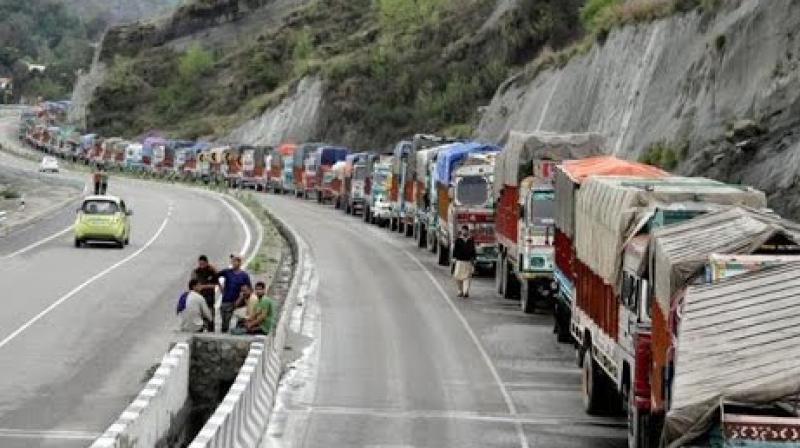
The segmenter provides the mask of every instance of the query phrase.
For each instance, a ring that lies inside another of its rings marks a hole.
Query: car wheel
[[[119,249],[123,249],[125,246],[125,241],[123,240],[119,240],[121,241],[117,241],[117,248]]]
[[[129,239],[129,237],[127,237],[124,242],[124,246],[125,244],[126,246],[130,244]]]
[[[74,245],[77,249],[78,248],[82,247],[83,243],[81,240],[76,238],[74,241]]]

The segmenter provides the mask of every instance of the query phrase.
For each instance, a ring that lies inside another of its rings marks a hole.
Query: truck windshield
[[[457,184],[455,193],[457,203],[461,205],[473,206],[484,205],[488,198],[489,191],[488,184],[485,178],[481,176],[467,176],[460,179],[460,180]]]
[[[386,181],[388,173],[384,172],[375,172],[373,176],[373,183],[376,185],[381,185]]]
[[[357,180],[361,180],[365,179],[366,175],[366,167],[364,166],[357,166],[355,167],[354,168],[352,178]]]
[[[555,206],[554,199],[554,192],[550,191],[541,191],[539,192],[533,192],[531,200],[531,221],[534,226],[549,226],[553,224]]]

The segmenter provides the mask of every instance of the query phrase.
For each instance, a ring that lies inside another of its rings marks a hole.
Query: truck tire
[[[414,236],[413,233],[414,229],[412,225],[405,224],[405,236],[408,238],[410,238]]]
[[[398,233],[403,234],[405,233],[405,224],[402,220],[398,220],[397,229],[396,229]]]
[[[569,327],[570,323],[570,317],[568,311],[565,310],[563,305],[557,300],[554,309],[554,318],[555,326],[554,331],[557,336],[557,342],[562,343],[566,343],[571,342],[571,335]]]
[[[515,300],[519,299],[520,287],[520,283],[515,274],[510,264],[507,260],[504,264],[504,274],[505,272],[503,283],[503,298],[511,300]]]
[[[600,414],[603,408],[602,402],[603,396],[602,389],[604,375],[591,354],[591,348],[589,347],[583,350],[583,362],[581,380],[581,386],[584,408],[587,413],[594,415]]]
[[[536,304],[539,299],[538,294],[538,288],[534,285],[532,280],[527,280],[522,282],[521,281],[520,302],[520,306],[523,313],[528,314],[534,314],[536,309]]]
[[[393,232],[397,230],[398,223],[398,219],[396,218],[390,218],[389,229]]]
[[[441,266],[448,266],[449,264],[449,250],[441,244],[438,244],[438,264]]]
[[[427,232],[424,225],[420,224],[417,228],[417,237],[418,247],[424,250],[427,246]]]
[[[426,237],[427,237],[427,242],[429,249],[429,251],[433,254],[437,254],[438,252],[438,242],[432,237],[430,233],[428,233]]]
[[[496,263],[495,274],[495,281],[496,291],[499,295],[503,295],[504,293],[505,265],[506,267],[505,258],[502,254],[498,254],[498,259]]]

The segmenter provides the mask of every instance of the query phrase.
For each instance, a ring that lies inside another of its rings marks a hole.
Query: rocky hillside
[[[124,23],[154,17],[168,12],[179,4],[181,0],[58,0],[77,15],[87,21],[98,19],[106,23]]]
[[[771,205],[785,214],[800,219],[800,186],[798,182],[800,152],[800,9],[795,0],[728,0],[707,9],[695,9],[658,20],[611,29],[584,55],[562,60],[557,68],[546,69],[536,63],[504,82],[485,111],[476,132],[479,138],[496,141],[508,130],[597,131],[607,135],[612,152],[628,158],[645,160],[687,174],[708,176],[732,182],[754,185],[768,191]]]
[[[314,138],[341,142],[358,147],[381,148],[414,131],[445,131],[456,134],[470,134],[475,125],[478,107],[487,103],[502,80],[545,47],[561,48],[581,33],[577,14],[581,0],[380,0],[203,0],[183,5],[172,17],[159,22],[113,28],[107,35],[97,62],[107,73],[87,85],[77,102],[86,104],[86,125],[105,133],[135,135],[156,127],[183,137],[232,135],[244,141],[276,143],[284,138]]]

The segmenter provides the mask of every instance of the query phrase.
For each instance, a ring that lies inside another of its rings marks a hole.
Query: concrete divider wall
[[[165,445],[173,424],[185,414],[188,395],[190,356],[189,344],[183,342],[177,344],[165,355],[156,371],[146,385],[115,422],[92,444],[90,448],[111,448],[156,447]]]
[[[266,429],[272,410],[279,381],[283,368],[281,356],[285,345],[292,313],[298,301],[300,286],[306,279],[305,264],[306,254],[295,233],[279,219],[268,212],[270,218],[287,241],[294,255],[295,271],[274,332],[265,339],[263,344],[253,342],[249,353],[234,383],[222,402],[188,448],[248,448],[255,447]]]

